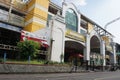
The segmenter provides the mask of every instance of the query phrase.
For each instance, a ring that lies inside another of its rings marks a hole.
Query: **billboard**
[[[22,30],[21,33],[21,41],[30,40],[36,41],[37,42],[41,44],[39,45],[43,45],[42,46],[47,48],[48,46],[49,48],[49,45],[45,37],[41,36],[37,36],[36,34],[26,31]]]

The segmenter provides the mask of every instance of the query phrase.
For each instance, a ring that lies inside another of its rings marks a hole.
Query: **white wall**
[[[53,24],[52,28],[53,26],[52,35],[53,41],[52,48],[51,61],[55,61],[59,62],[62,60],[60,58],[61,54],[64,54],[64,45],[65,31],[65,27],[64,18],[60,18],[60,16],[58,16],[53,20]],[[63,19],[63,20],[62,21],[62,19]]]

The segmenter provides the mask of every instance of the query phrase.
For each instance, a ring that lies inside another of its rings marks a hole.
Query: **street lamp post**
[[[120,20],[120,17],[117,18],[107,23],[104,27],[105,31],[107,28],[107,26],[119,20]]]
[[[107,30],[107,26],[119,20],[120,20],[120,17],[116,18],[109,22],[104,26],[104,29]],[[105,42],[105,48],[106,46],[106,40]]]

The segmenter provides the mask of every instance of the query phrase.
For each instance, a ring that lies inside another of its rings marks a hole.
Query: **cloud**
[[[86,1],[87,0],[66,0],[66,2],[71,2],[75,4],[77,6],[85,6],[87,4]]]
[[[87,4],[86,1],[87,0],[77,0],[79,1],[81,6],[85,6]]]

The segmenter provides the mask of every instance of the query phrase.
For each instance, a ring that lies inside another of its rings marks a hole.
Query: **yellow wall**
[[[36,0],[32,0],[28,3],[27,8],[28,10],[32,5],[36,3]]]
[[[45,7],[46,8],[48,8],[49,4],[49,0],[36,0],[36,3]]]
[[[88,33],[90,33],[93,29],[93,25],[92,24],[88,22]]]
[[[37,8],[34,9],[35,16],[36,16],[45,20],[47,20],[47,17],[48,13],[44,11]]]
[[[31,2],[29,2],[27,8],[28,10],[31,9],[26,16],[25,21],[27,24],[28,22],[30,23],[24,26],[26,27],[24,29],[28,31],[33,32],[35,31],[43,28],[46,27],[46,24],[43,25],[43,23],[36,23],[35,20],[32,19],[35,17],[36,17],[44,22],[48,23],[47,22],[48,11],[47,13],[46,11],[39,9],[41,8],[34,7],[36,6],[33,7],[31,6],[35,5],[39,5],[46,9],[47,10],[48,10],[49,4],[49,0],[31,0]],[[32,21],[33,22],[30,22],[28,21]],[[31,8],[32,7],[32,10]]]
[[[35,22],[32,23],[32,28],[31,32],[33,32],[40,29],[44,28],[45,26],[41,24],[39,24]]]
[[[32,9],[32,10],[28,12],[25,18],[25,21],[27,21],[33,17],[34,15],[34,9]]]
[[[23,29],[30,32],[33,32],[40,29],[44,28],[44,25],[36,23],[37,22],[33,22],[29,24]]]
[[[32,30],[32,23],[28,24],[28,25],[24,27],[24,30],[31,32]]]

